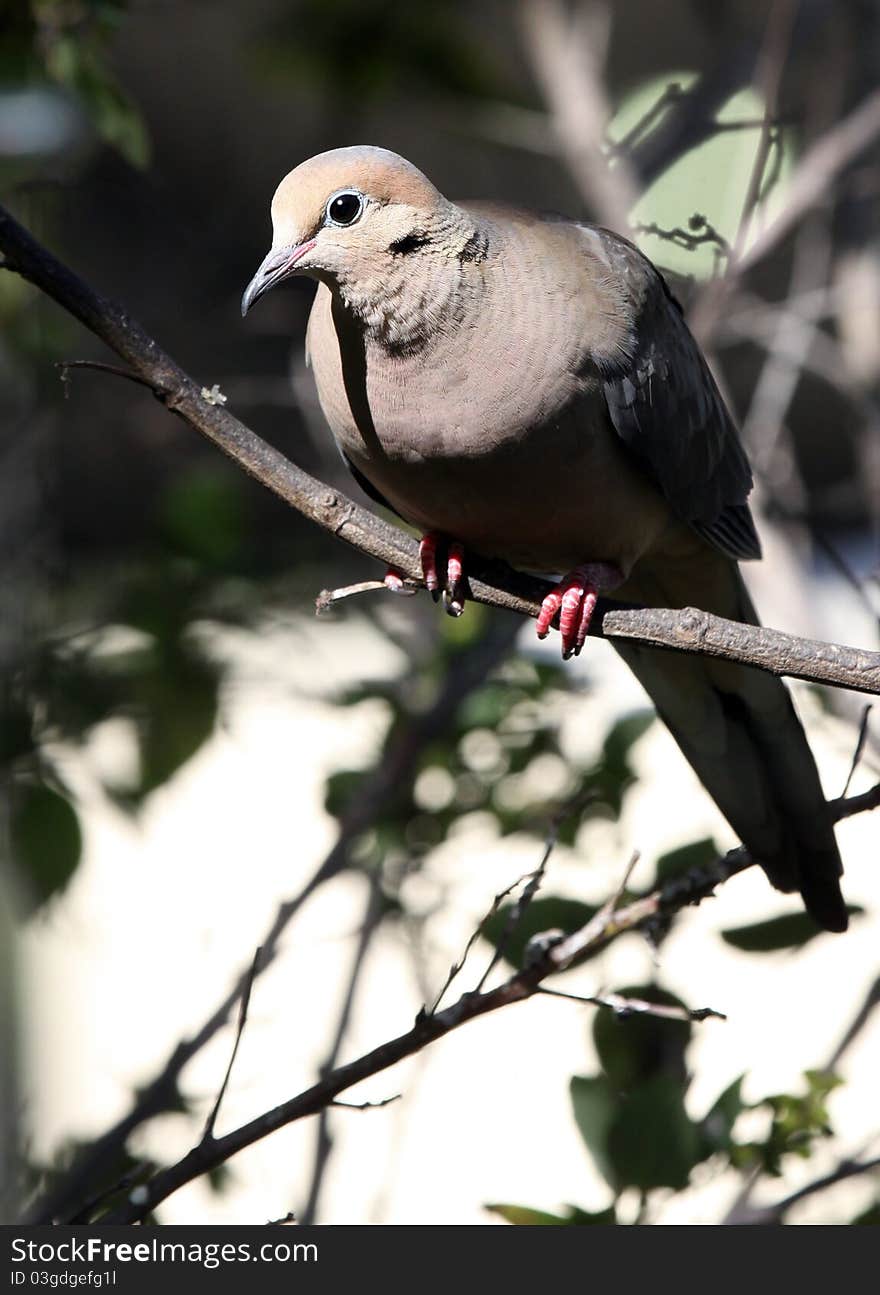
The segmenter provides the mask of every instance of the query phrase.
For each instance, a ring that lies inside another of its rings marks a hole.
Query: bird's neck
[[[461,325],[467,317],[475,291],[475,270],[488,254],[488,233],[475,218],[451,204],[424,221],[382,254],[381,271],[374,276],[339,280],[333,287],[334,295],[361,329],[368,344],[379,347],[390,355],[401,356],[424,352]]]

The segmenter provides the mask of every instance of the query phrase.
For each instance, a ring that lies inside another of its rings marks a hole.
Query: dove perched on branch
[[[747,500],[753,480],[743,448],[710,371],[660,273],[632,244],[602,227],[485,204],[452,204],[411,162],[378,147],[335,149],[306,161],[282,180],[272,201],[273,245],[244,294],[243,313],[272,286],[297,274],[319,280],[307,332],[307,350],[324,416],[349,467],[366,492],[420,530],[424,580],[454,615],[462,611],[468,550],[538,573],[568,573],[545,600],[536,628],[542,638],[558,620],[565,657],[581,650],[599,593],[655,607],[695,606],[733,620],[758,623],[736,563],[761,556]],[[777,678],[745,666],[615,641],[615,648],[632,668],[711,796],[777,889],[800,892],[810,914],[828,930],[845,930],[848,918],[839,887],[841,864],[816,765],[786,689]],[[390,570],[385,582],[400,587],[400,576]]]

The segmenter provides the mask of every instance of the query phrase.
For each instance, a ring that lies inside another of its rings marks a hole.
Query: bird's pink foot
[[[427,588],[436,599],[442,590],[444,606],[448,614],[456,617],[461,615],[464,607],[464,547],[459,542],[445,539],[435,532],[429,532],[421,540],[419,550],[424,580]],[[438,564],[438,552],[445,547],[445,572],[442,581]]]
[[[622,582],[623,576],[618,567],[607,563],[590,563],[575,568],[544,598],[536,627],[539,639],[545,639],[558,613],[562,642],[562,653],[564,660],[579,654],[584,644],[600,591],[612,589]]]

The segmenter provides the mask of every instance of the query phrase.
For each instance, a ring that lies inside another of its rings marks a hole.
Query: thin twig
[[[238,1018],[234,1043],[224,1077],[212,1109],[206,1122],[202,1137],[207,1140],[213,1139],[216,1120],[225,1094],[237,1055],[247,1018],[252,988],[259,969],[259,963],[263,948],[258,946],[255,951],[249,974],[246,979],[240,1001]]]
[[[6,252],[8,265],[74,314],[148,382],[158,399],[216,445],[250,475],[319,526],[413,581],[423,581],[416,543],[412,537],[305,473],[231,415],[227,409],[202,394],[206,389],[192,380],[118,305],[100,297],[40,245],[10,214],[0,207],[0,248]],[[602,600],[589,630],[594,637],[622,637],[677,650],[724,657],[776,673],[868,692],[880,692],[880,655],[836,645],[819,644],[687,609],[681,611],[624,609]],[[550,583],[515,571],[500,562],[489,562],[473,554],[469,587],[472,600],[536,618]],[[880,126],[880,95],[878,91],[878,130]]]
[[[158,1172],[152,1179],[136,1188],[128,1200],[99,1219],[102,1225],[134,1223],[140,1221],[177,1190],[273,1132],[303,1118],[316,1114],[350,1087],[385,1070],[473,1020],[534,996],[545,978],[568,968],[623,932],[638,928],[660,915],[670,915],[713,894],[717,886],[755,863],[745,847],[739,847],[715,862],[713,866],[699,868],[653,892],[609,913],[600,924],[597,915],[581,930],[545,946],[538,957],[498,986],[484,992],[466,992],[454,1003],[433,1015],[421,1010],[410,1030],[321,1078],[315,1085],[218,1139],[200,1142],[176,1164]],[[864,796],[831,803],[830,812],[835,822],[869,807]],[[880,783],[872,789],[873,805],[880,803]]]
[[[764,258],[777,245],[828,190],[840,173],[875,141],[880,133],[880,89],[869,96],[850,114],[824,134],[805,154],[789,180],[784,208],[755,238],[738,263],[737,270],[740,275]]]
[[[503,901],[526,881],[535,877],[535,872],[517,879],[502,891],[495,895],[488,911],[472,932],[459,959],[451,964],[444,983],[427,1011],[428,1015],[435,1015],[447,991],[466,965],[470,952],[481,935],[486,924],[498,911]]]
[[[861,1161],[848,1159],[841,1161],[835,1169],[793,1192],[789,1195],[770,1205],[750,1208],[726,1219],[726,1223],[761,1225],[779,1223],[792,1207],[804,1200],[843,1181],[880,1170],[880,1156]]]
[[[332,609],[335,604],[362,593],[383,591],[390,592],[400,595],[412,595],[418,591],[419,586],[416,582],[404,583],[401,588],[391,591],[384,581],[374,580],[369,580],[331,590],[322,590],[315,600],[315,611],[318,616],[326,615]]]
[[[823,1068],[826,1072],[835,1073],[843,1057],[861,1033],[880,1003],[880,977],[878,977],[869,988],[861,1005]]]
[[[607,1007],[619,1017],[624,1017],[635,1014],[644,1014],[666,1019],[701,1021],[711,1018],[727,1020],[727,1015],[712,1008],[691,1009],[614,994],[605,994],[592,996],[575,994],[542,986],[536,991],[542,995],[554,997],[593,1006]]]
[[[852,780],[857,770],[864,752],[868,731],[869,718],[873,705],[869,703],[864,706],[861,718],[856,746],[853,754],[851,766],[841,795],[842,799],[847,797]]]
[[[74,369],[89,369],[111,374],[143,386],[152,391],[154,386],[149,380],[132,370],[102,362],[89,360],[68,360],[55,362],[55,366],[59,371],[59,375],[64,386],[65,398],[69,393],[70,371]]]
[[[692,251],[708,243],[716,246],[720,254],[726,257],[732,253],[728,242],[703,215],[696,213],[690,218],[688,230],[680,226],[665,228],[653,222],[639,222],[632,226],[633,233],[653,236],[687,250]]]
[[[378,877],[374,875],[370,879],[367,901],[332,1042],[321,1068],[321,1073],[331,1072],[336,1065],[348,1030],[357,991],[365,965],[367,954],[383,914],[382,892]],[[328,1107],[320,1112],[317,1126],[313,1164],[301,1218],[304,1225],[315,1223],[320,1195],[333,1147],[329,1124]]]
[[[294,1211],[289,1211],[285,1215],[276,1219],[267,1220],[266,1226],[285,1226],[298,1223]]]
[[[398,1093],[376,1101],[366,1101],[358,1103],[344,1101],[337,1099],[331,1102],[330,1107],[359,1111],[364,1111],[380,1109],[402,1099],[402,1094]]]
[[[500,623],[483,639],[456,657],[433,702],[423,711],[411,715],[383,754],[382,762],[364,776],[341,821],[337,841],[298,893],[280,905],[261,941],[262,957],[258,971],[261,975],[276,958],[283,933],[316,890],[344,870],[352,844],[398,795],[414,774],[420,752],[446,730],[458,712],[460,705],[508,653],[518,628],[513,620]],[[179,1105],[179,1076],[186,1065],[226,1023],[244,991],[251,967],[242,972],[226,995],[194,1034],[179,1042],[154,1078],[141,1086],[132,1107],[123,1118],[90,1144],[86,1153],[29,1209],[26,1222],[49,1223],[66,1219],[81,1208],[83,1196],[120,1161],[131,1134],[146,1121]]]
[[[739,260],[745,246],[761,193],[763,179],[771,147],[773,123],[776,117],[779,92],[795,15],[800,0],[775,0],[770,10],[764,43],[759,60],[758,81],[764,104],[763,117],[757,150],[743,202],[739,224],[734,242],[734,259]]]

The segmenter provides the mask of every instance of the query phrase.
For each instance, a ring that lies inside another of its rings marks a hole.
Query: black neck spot
[[[426,233],[419,231],[413,231],[390,244],[389,249],[392,255],[406,255],[430,244],[431,240]]]

